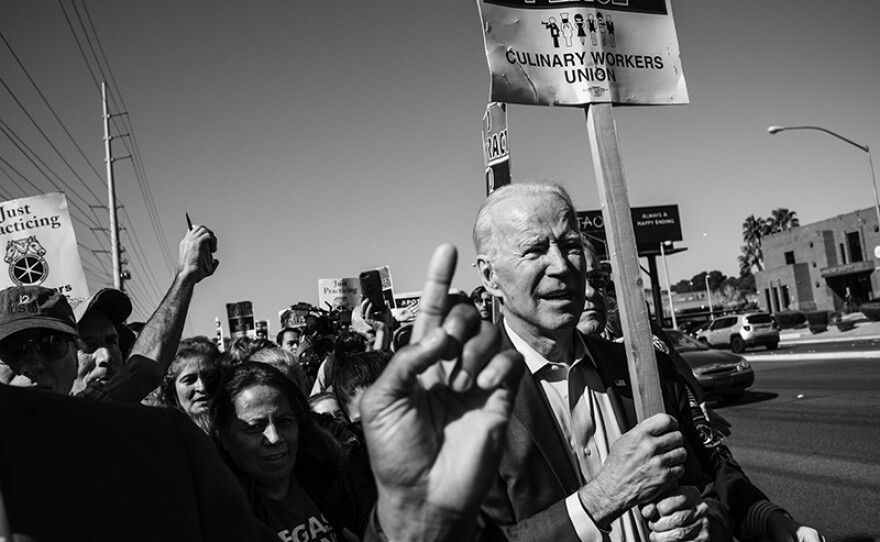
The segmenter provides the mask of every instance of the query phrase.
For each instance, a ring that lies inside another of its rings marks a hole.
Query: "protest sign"
[[[7,201],[0,204],[0,242],[4,249],[4,262],[7,267],[7,273],[0,273],[0,287],[37,285],[54,289],[68,297],[72,304],[87,298],[89,294],[78,251],[74,229],[69,214],[65,195],[59,191],[36,196]]]
[[[487,106],[483,119],[483,146],[486,180],[487,195],[492,193],[495,189],[511,183],[511,179],[509,163],[509,147],[506,104],[497,102],[491,102]]]
[[[248,336],[256,339],[255,321],[253,313],[252,301],[241,301],[226,304],[229,326],[230,336],[232,340],[244,336]]]
[[[681,104],[689,101],[679,56],[678,42],[668,0],[478,0],[483,26],[485,48],[491,74],[491,100],[500,102],[544,105],[581,105],[591,103],[639,104]]]
[[[319,293],[318,295],[319,307],[323,309],[341,311],[354,309],[359,305],[361,298],[359,279],[355,278],[331,278],[319,279],[318,284]]]

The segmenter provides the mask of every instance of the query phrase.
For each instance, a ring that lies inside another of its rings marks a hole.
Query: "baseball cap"
[[[17,332],[32,328],[58,331],[78,336],[76,321],[72,310],[65,296],[52,289],[39,286],[14,286],[0,291],[0,341]]]
[[[111,288],[103,288],[90,297],[83,300],[73,308],[77,323],[81,320],[86,313],[94,309],[100,311],[106,315],[115,326],[122,324],[130,315],[132,311],[132,305],[130,300],[127,295],[119,290]]]

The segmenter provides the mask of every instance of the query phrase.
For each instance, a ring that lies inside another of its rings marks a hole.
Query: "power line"
[[[139,260],[144,262],[148,261],[141,246],[140,242],[137,237],[129,235],[129,238],[133,240],[132,245],[139,258]],[[155,292],[160,296],[161,289],[150,266],[142,266],[142,269],[146,270],[146,274],[147,276],[155,287]],[[124,209],[122,214],[125,214],[127,219],[127,214]],[[127,229],[125,233],[129,233]]]
[[[130,121],[122,121],[122,126],[127,128],[131,138],[131,147],[127,141],[122,141],[133,159],[135,175],[143,198],[145,203],[145,207],[159,245],[160,252],[169,270],[173,269],[173,259],[170,255],[167,246],[167,237],[164,232],[146,176],[136,139]],[[115,85],[115,92],[111,94],[111,101],[115,101],[117,94],[119,103],[124,111],[125,106],[120,89],[116,83],[90,16],[84,3],[83,8],[89,21],[97,45],[102,54],[110,80]],[[96,87],[100,86],[85,51],[61,0],[58,1],[82,57],[91,75]],[[98,69],[104,79],[104,72],[86,28],[76,6],[75,0],[72,0],[71,4]],[[118,129],[119,129],[119,121],[115,121]]]
[[[35,159],[62,183],[70,192],[74,192],[72,188],[56,173],[36,155],[32,149],[25,144],[17,134],[10,129],[2,119],[0,119],[0,132],[7,136],[13,144],[50,183],[56,190],[63,191],[36,162]],[[78,210],[87,218],[89,217],[79,206],[75,201],[68,198],[70,205]],[[36,191],[41,191],[37,186],[29,181]],[[11,165],[7,161],[7,166],[13,169]],[[16,170],[15,171],[24,178],[27,179]],[[98,225],[96,221],[93,225]],[[30,154],[34,155],[31,158]]]
[[[98,197],[88,187],[85,182],[66,159],[44,131],[39,125],[2,78],[0,78],[0,83],[7,91],[13,99],[18,105],[37,130],[78,180],[82,183],[95,199],[99,201]],[[55,174],[68,189],[73,194],[82,199],[84,203],[89,204],[87,200],[78,194],[73,188],[68,185],[56,174]],[[46,164],[40,158],[40,163]]]
[[[0,38],[6,45],[12,55],[45,104],[80,154],[92,170],[97,178],[103,183],[103,179],[88,159],[81,147],[76,142],[72,135],[49,102],[14,50],[11,45],[1,33]],[[67,161],[62,157],[62,159],[74,173],[86,189],[92,196],[96,200],[100,201],[98,195],[94,193],[84,181],[73,169]],[[37,124],[5,83],[4,85],[31,121],[36,126]],[[137,243],[143,260],[147,261],[140,244],[139,238],[134,231],[128,237]],[[88,11],[86,7],[86,14],[90,24],[94,30]],[[99,48],[106,61],[103,51],[98,41]],[[110,72],[110,76],[115,85],[115,78]],[[48,138],[38,126],[37,127],[48,141]],[[61,156],[60,152],[53,145],[53,149]],[[147,266],[144,268],[151,271],[149,271],[152,276],[151,268]],[[91,209],[94,215],[94,206]],[[129,222],[131,222],[130,217],[127,217]],[[96,215],[94,220],[98,220]]]
[[[90,64],[83,48],[80,42],[80,40],[66,11],[63,5],[63,0],[58,0],[59,7],[60,7],[69,28],[88,70],[95,85],[96,89],[100,89],[100,84]]]
[[[0,157],[0,162],[20,177],[32,187],[38,193],[42,193],[44,190],[38,187],[7,161],[4,158]],[[4,174],[17,186],[24,196],[28,196],[28,191],[21,186],[9,173],[6,169],[0,167]],[[71,212],[70,217],[72,220],[77,222],[84,227],[91,230],[93,226],[100,226],[97,224],[89,224]]]
[[[169,269],[173,269],[174,261],[167,248],[167,237],[158,214],[146,175],[130,118],[120,118],[121,129],[128,131],[131,137],[131,147],[127,141],[123,141],[124,146],[133,158],[134,168],[137,180],[141,189],[143,197],[156,232],[162,254],[165,259]],[[88,30],[83,23],[75,4],[75,0],[72,0],[72,4],[98,68],[104,80],[109,79],[116,92],[110,94],[111,101],[118,99],[117,109],[127,110],[121,90],[115,78],[86,4],[82,2],[82,7],[94,38],[94,42],[100,54],[100,60],[89,37]],[[101,66],[102,58],[106,67],[106,75]],[[120,129],[118,124],[116,129]]]
[[[20,185],[18,183],[12,176],[4,167],[0,167],[0,169],[19,190],[23,195],[27,195],[27,191]],[[0,163],[5,164],[5,166],[14,169],[6,160],[0,157]]]
[[[65,124],[61,119],[26,68],[10,44],[0,32],[0,37],[15,60],[44,103],[83,159],[98,179],[103,185],[103,178],[98,172],[77,142]],[[83,180],[83,184],[86,189],[96,200],[100,199],[88,186]]]

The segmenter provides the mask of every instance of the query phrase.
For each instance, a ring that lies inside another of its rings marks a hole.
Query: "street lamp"
[[[859,144],[841,135],[822,127],[808,125],[806,126],[769,126],[767,130],[771,134],[776,134],[782,131],[789,130],[815,130],[824,132],[860,149],[866,153],[868,158],[871,176],[871,180],[874,198],[874,204],[878,222],[877,227],[880,232],[880,197],[879,199],[871,154],[868,146]]]

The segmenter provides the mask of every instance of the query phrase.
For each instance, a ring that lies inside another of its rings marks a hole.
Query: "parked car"
[[[691,369],[708,397],[721,397],[730,402],[737,402],[754,382],[754,373],[748,362],[742,356],[718,350],[713,350],[701,342],[678,330],[672,329],[663,329],[672,346],[682,357]]]
[[[697,334],[697,339],[711,347],[718,347],[729,346],[734,353],[743,353],[746,348],[763,345],[769,350],[775,350],[778,346],[780,339],[779,327],[773,316],[765,312],[750,312],[744,314],[725,316],[714,319],[706,329]]]
[[[681,331],[690,336],[694,337],[701,331],[707,327],[709,323],[708,321],[689,320],[687,321],[679,321],[678,324],[677,329]]]

